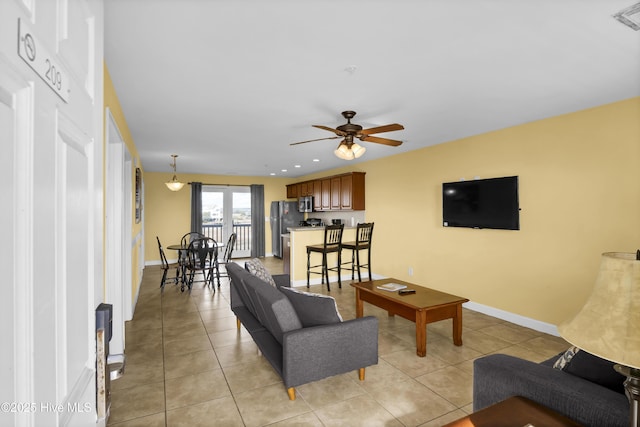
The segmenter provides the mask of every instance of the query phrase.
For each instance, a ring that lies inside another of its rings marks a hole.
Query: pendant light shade
[[[169,165],[172,166],[174,174],[171,180],[165,183],[168,189],[175,192],[181,190],[185,184],[184,183],[179,181],[176,174],[176,159],[179,155],[173,154],[171,156],[173,159],[173,163]]]
[[[349,143],[345,138],[340,144],[336,150],[334,150],[334,154],[339,158],[346,160],[352,160],[361,157],[367,149],[356,143]]]

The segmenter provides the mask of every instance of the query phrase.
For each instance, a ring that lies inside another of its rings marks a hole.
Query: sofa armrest
[[[522,396],[537,402],[570,418],[587,427],[621,427],[628,426],[629,403],[625,395],[618,393],[596,384],[554,368],[503,354],[484,356],[474,361],[473,408],[476,411],[512,396]]]
[[[272,275],[273,278],[276,284],[276,287],[279,288],[283,286],[286,287],[290,287],[290,275],[288,274],[278,274],[276,275]]]
[[[285,333],[283,339],[283,378],[286,388],[295,387],[302,384],[366,367],[378,363],[378,319],[372,316],[369,316],[332,324],[304,328]]]

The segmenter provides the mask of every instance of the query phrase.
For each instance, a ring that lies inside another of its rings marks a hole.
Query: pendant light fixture
[[[340,158],[346,160],[352,160],[360,157],[366,152],[366,148],[358,144],[353,142],[353,136],[347,135],[334,152],[335,155]]]
[[[177,179],[176,172],[176,159],[179,155],[173,154],[171,156],[173,159],[173,163],[169,165],[172,166],[173,170],[173,176],[171,180],[165,183],[168,189],[175,192],[181,190],[185,184],[181,182]]]

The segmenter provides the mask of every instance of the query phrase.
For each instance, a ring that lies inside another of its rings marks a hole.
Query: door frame
[[[110,344],[110,354],[114,356],[124,354],[125,342],[125,321],[132,319],[132,283],[131,260],[132,210],[132,161],[131,156],[113,116],[109,108],[106,108],[106,142],[105,223],[105,276],[106,282],[104,300],[113,305],[113,335]]]

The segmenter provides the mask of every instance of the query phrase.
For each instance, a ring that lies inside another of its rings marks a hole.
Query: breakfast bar
[[[288,235],[290,259],[289,262],[290,274],[293,286],[306,286],[306,273],[307,263],[306,246],[320,244],[323,242],[324,232],[324,226],[318,226],[316,227],[295,227],[289,228],[289,237]],[[350,241],[355,240],[355,235],[356,227],[347,226],[345,225],[343,233],[343,241]],[[335,254],[329,254],[329,265],[335,264]],[[337,276],[334,272],[330,277],[331,282],[337,281]],[[350,271],[348,277],[351,278]],[[345,274],[345,281],[347,277]]]

